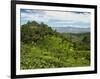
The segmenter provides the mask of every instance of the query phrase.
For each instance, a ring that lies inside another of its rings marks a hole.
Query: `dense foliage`
[[[21,25],[21,69],[25,69],[48,68],[68,67],[76,67],[81,66],[79,67],[85,66],[89,66],[90,64],[90,33],[80,33],[76,34],[70,33],[60,33],[55,30],[51,30],[53,29],[47,25],[43,23],[40,23],[40,24],[35,21],[30,22],[30,21],[23,25]]]

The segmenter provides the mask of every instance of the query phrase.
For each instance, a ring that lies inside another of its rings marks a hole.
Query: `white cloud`
[[[21,12],[21,16],[22,20],[28,20],[26,21],[31,20],[31,21],[34,20],[38,22],[44,22],[51,25],[51,26],[55,25],[55,26],[59,25],[64,26],[71,26],[69,25],[73,26],[71,25],[82,26],[86,26],[87,27],[88,26],[89,28],[90,20],[91,19],[90,16],[91,16],[90,13],[82,13],[68,12],[54,11],[46,11],[40,10],[42,11],[38,10],[40,11],[34,10],[30,11],[32,10],[24,10],[27,12]]]
[[[90,22],[90,18],[91,20],[90,15],[91,14],[86,13],[88,14],[77,14],[73,12],[62,12],[58,11],[60,12],[54,11],[44,11],[46,12],[46,16],[47,15],[50,17],[52,17],[56,19],[64,20],[68,20],[79,21],[86,22]]]

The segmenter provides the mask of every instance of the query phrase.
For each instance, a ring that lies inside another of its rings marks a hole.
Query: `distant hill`
[[[56,32],[64,33],[62,32],[69,33],[81,33],[90,32],[90,28],[83,28],[71,27],[52,27],[52,29],[58,31]]]

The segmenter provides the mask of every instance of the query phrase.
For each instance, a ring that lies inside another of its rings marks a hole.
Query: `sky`
[[[20,10],[21,14],[20,17],[21,15],[21,25],[27,23],[29,21],[37,21],[39,23],[43,22],[51,27],[71,27],[86,28],[90,28],[91,17],[91,13],[87,12],[78,12],[64,11],[55,11],[45,10],[31,9],[22,9]]]

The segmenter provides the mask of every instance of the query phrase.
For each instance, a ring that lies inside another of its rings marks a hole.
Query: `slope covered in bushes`
[[[76,67],[89,66],[90,64],[90,34],[88,33],[77,34],[67,33],[60,33],[55,30],[51,30],[53,29],[46,24],[42,23],[40,23],[40,24],[35,21],[30,22],[30,21],[23,25],[21,25],[21,69],[28,69],[45,68],[50,68],[67,67]]]

